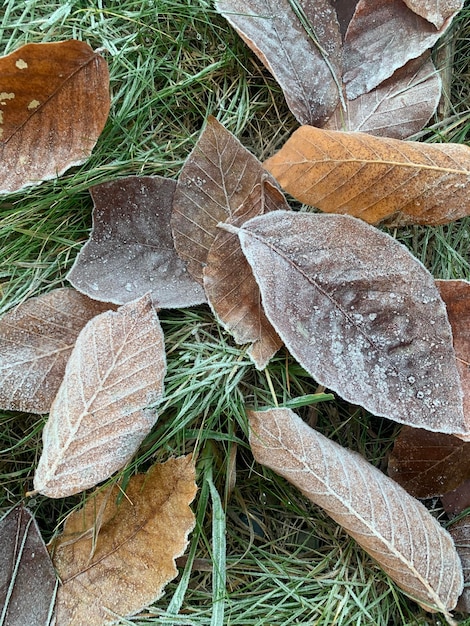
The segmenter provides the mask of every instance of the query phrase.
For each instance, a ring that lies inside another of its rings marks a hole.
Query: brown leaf
[[[459,600],[455,610],[466,613],[470,613],[470,531],[470,514],[463,518],[451,526],[449,530],[454,542],[462,564],[465,587]]]
[[[336,11],[338,21],[340,26],[340,30],[343,38],[344,38],[346,32],[349,24],[355,11],[358,0],[332,0],[332,4]]]
[[[84,162],[89,156],[105,124],[109,111],[109,76],[106,61],[83,41],[70,40],[54,43],[28,44],[0,59],[0,74],[2,78],[0,89],[0,193],[11,192],[60,175],[70,167]]]
[[[0,621],[3,626],[49,626],[55,601],[57,578],[52,563],[36,522],[31,512],[22,505],[17,505],[3,517],[0,523]]]
[[[206,264],[210,247],[219,231],[217,224],[228,220],[246,199],[256,184],[266,177],[266,173],[261,164],[236,138],[211,116],[194,149],[189,156],[180,174],[175,192],[171,222],[176,250],[181,258],[187,261],[189,271],[202,285],[203,279],[203,269]]]
[[[469,434],[469,422],[465,420],[462,408],[462,395],[446,310],[431,274],[404,246],[388,235],[358,220],[345,216],[277,211],[248,220],[238,231],[242,247],[259,286],[266,315],[292,355],[321,384],[335,391],[347,401],[361,405],[374,414],[439,432]]]
[[[283,188],[298,200],[327,212],[347,213],[373,224],[386,220],[395,224],[443,224],[470,214],[470,207],[467,191],[467,180],[470,175],[470,147],[457,144],[429,144],[372,136],[364,133],[331,131],[304,126],[296,130],[280,150],[263,165],[278,181]]]
[[[341,56],[341,37],[335,12],[327,0],[301,0],[295,4],[289,0],[252,0],[248,3],[242,0],[217,0],[215,9],[224,16],[272,74],[282,89],[288,106],[301,124],[320,124],[327,119],[335,108],[339,98],[338,88],[341,78],[340,60]]]
[[[412,60],[395,72],[392,77],[382,83],[374,89],[354,99],[345,101],[346,110],[339,104],[334,114],[323,127],[328,130],[360,131],[375,135],[400,139],[405,139],[423,128],[436,110],[441,94],[441,80],[427,52],[417,59]]]
[[[210,306],[218,319],[232,334],[236,342],[241,344],[248,343],[253,345],[247,350],[258,369],[263,369],[283,343],[279,338],[266,317],[262,308],[260,292],[249,265],[240,247],[240,243],[236,234],[224,230],[220,230],[211,246],[204,271],[204,286]],[[263,181],[254,187],[247,199],[234,213],[228,223],[239,226],[252,217],[271,211],[289,208],[282,193],[267,181]]]
[[[273,470],[299,488],[308,499],[320,506],[356,540],[378,563],[397,585],[427,610],[440,611],[448,615],[455,605],[462,589],[462,575],[460,563],[451,538],[424,506],[410,496],[407,492],[359,455],[343,448],[311,428],[288,408],[248,412],[251,430],[250,443],[255,459]]]
[[[158,176],[146,177],[131,176],[94,186],[90,190],[94,202],[93,229],[89,240],[82,249],[68,275],[68,280],[80,291],[95,299],[124,304],[150,291],[155,308],[175,308],[192,306],[206,301],[204,290],[188,273],[186,263],[177,255],[171,234],[170,221],[176,181]]]
[[[51,547],[54,564],[62,581],[57,598],[57,624],[97,626],[114,623],[117,617],[134,615],[160,597],[166,584],[177,575],[175,559],[183,554],[188,542],[188,535],[194,526],[194,516],[189,506],[196,493],[194,462],[188,456],[170,460],[165,463],[154,465],[147,474],[137,474],[130,479],[124,498],[118,486],[94,492],[83,508],[71,514],[67,519],[64,530]]]
[[[410,427],[404,426],[395,441],[388,463],[388,475],[415,497],[423,499],[442,495],[454,489],[466,479],[470,477],[470,442],[465,442],[453,436]]]
[[[448,513],[455,515],[460,513],[465,509],[470,507],[470,479],[467,479],[452,491],[446,493],[441,496],[441,502],[444,510]]]
[[[452,19],[459,10],[462,9],[464,3],[463,0],[403,0],[408,7],[414,12],[433,24],[440,30],[448,20]]]
[[[9,311],[0,320],[0,405],[3,409],[37,413],[47,413],[58,390],[64,375],[66,364],[80,331],[90,319],[108,309],[110,305],[96,302],[70,288],[61,288],[28,300]]]
[[[156,402],[162,395],[166,365],[162,331],[149,294],[123,306],[115,312],[102,313],[87,324],[80,334],[66,367],[65,376],[52,406],[49,418],[43,432],[43,449],[34,478],[34,488],[42,494],[55,498],[68,496],[94,486],[125,465],[132,456],[157,419],[155,410],[144,410],[148,405]]]

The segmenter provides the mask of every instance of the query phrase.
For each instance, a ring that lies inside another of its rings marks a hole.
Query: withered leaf
[[[240,344],[251,343],[248,353],[258,368],[263,369],[274,354],[281,347],[282,343],[266,317],[262,308],[260,292],[249,265],[240,247],[240,243],[236,234],[223,230],[219,230],[210,249],[204,271],[204,286],[210,306],[218,319],[232,334],[235,340]],[[290,210],[282,193],[268,181],[263,181],[255,186],[246,200],[234,213],[228,223],[238,226],[254,216],[278,209]]]
[[[463,482],[455,489],[442,495],[440,499],[443,509],[448,513],[455,515],[462,512],[465,509],[470,507],[470,479],[468,479]]]
[[[393,449],[389,457],[388,468],[388,475],[415,497],[423,499],[442,495],[453,490],[461,483],[470,477],[470,442],[465,442],[458,438],[450,435],[404,426],[395,441]]]
[[[56,597],[57,579],[52,563],[36,522],[31,512],[22,505],[17,505],[2,518],[0,525],[0,624],[8,626],[49,626]]]
[[[292,112],[301,124],[321,124],[331,115],[339,99],[339,88],[341,77],[341,37],[335,11],[327,0],[301,0],[295,4],[288,0],[252,0],[248,2],[241,0],[217,0],[215,7],[224,16],[272,74],[282,89],[287,103]]]
[[[332,0],[331,4],[332,4],[336,11],[337,17],[340,27],[340,31],[343,38],[347,30],[348,26],[355,11],[358,0]]]
[[[108,67],[105,60],[84,42],[73,40],[54,43],[28,44],[0,59],[0,75],[2,79],[0,89],[0,193],[11,192],[60,175],[70,167],[84,162],[89,156],[106,122],[110,108]]]
[[[211,115],[195,147],[187,159],[178,179],[174,198],[171,225],[176,249],[180,257],[188,262],[188,268],[192,275],[202,284],[203,280],[203,269],[206,264],[209,250],[218,232],[217,224],[226,221],[241,206],[257,183],[266,178],[266,172],[257,158],[253,155],[227,130]]]
[[[443,224],[470,214],[470,204],[467,192],[467,180],[470,175],[470,147],[458,144],[430,144],[373,136],[364,133],[331,131],[304,126],[296,130],[280,150],[263,164],[284,189],[298,200],[327,212],[347,213],[373,224],[383,221],[396,224]]]
[[[470,514],[466,516],[454,524],[451,525],[449,531],[453,539],[462,564],[463,574],[465,586],[457,605],[456,610],[465,613],[470,613],[470,531]]]
[[[174,192],[177,184],[174,180],[157,176],[133,176],[93,186],[90,190],[94,203],[93,218],[93,229],[89,240],[82,249],[68,275],[68,280],[80,291],[95,299],[124,304],[150,291],[155,308],[175,308],[192,306],[206,301],[204,291],[188,272],[186,264],[176,253],[171,233],[170,222]]]
[[[433,24],[439,29],[443,27],[447,20],[451,19],[463,6],[463,0],[403,0],[410,9]]]
[[[299,488],[306,497],[320,506],[356,540],[380,565],[397,584],[403,590],[427,610],[440,611],[447,615],[455,606],[462,589],[462,574],[460,562],[451,538],[424,506],[393,481],[359,455],[343,448],[311,428],[288,408],[248,412],[251,430],[250,443],[255,459],[273,470]]]
[[[183,554],[188,542],[188,535],[194,526],[194,516],[189,506],[196,493],[194,464],[191,456],[169,459],[166,463],[154,465],[147,474],[137,474],[130,479],[124,498],[118,486],[98,491],[89,497],[83,508],[71,514],[67,519],[64,531],[51,546],[53,561],[62,582],[57,595],[57,623],[93,626],[115,623],[118,617],[134,615],[160,597],[166,584],[177,575],[175,559]]]
[[[264,309],[267,317],[293,356],[321,384],[335,391],[347,401],[361,405],[371,412],[403,423],[441,432],[469,434],[469,422],[463,416],[462,394],[446,309],[431,274],[404,246],[388,235],[356,219],[346,216],[278,211],[250,219],[238,231],[241,245],[260,288]]]
[[[0,320],[0,405],[3,409],[37,413],[48,413],[63,378],[67,361],[80,331],[90,319],[108,309],[110,305],[96,302],[70,288],[61,288],[25,301],[4,315]]]
[[[34,489],[53,498],[64,497],[94,486],[122,467],[132,456],[157,419],[156,410],[145,410],[148,405],[156,402],[162,395],[166,364],[162,331],[149,294],[125,305],[116,310],[103,313],[89,322],[80,333],[67,365],[64,378],[51,408],[50,415],[43,432],[43,449],[34,478]]]
[[[405,66],[400,68],[388,79],[372,90],[354,99],[345,101],[346,111],[340,103],[333,115],[323,127],[329,130],[358,131],[380,136],[402,139],[409,137],[423,128],[436,110],[441,94],[441,80],[432,63],[428,52],[417,59],[409,61]]]

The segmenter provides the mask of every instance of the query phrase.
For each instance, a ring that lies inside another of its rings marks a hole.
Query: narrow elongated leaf
[[[408,7],[417,14],[423,17],[436,26],[436,28],[441,29],[449,18],[451,18],[462,8],[464,3],[463,0],[403,0]]]
[[[188,272],[186,264],[176,253],[170,229],[170,220],[176,181],[158,176],[148,177],[137,177],[133,176],[97,185],[90,190],[94,202],[93,229],[89,240],[82,249],[68,275],[68,280],[80,291],[95,299],[120,304],[124,304],[150,291],[155,308],[174,308],[192,306],[206,301],[204,291]]]
[[[280,150],[263,164],[285,190],[299,200],[327,212],[346,213],[373,224],[386,220],[395,224],[443,224],[470,214],[470,204],[466,190],[467,180],[470,175],[470,147],[457,144],[429,144],[372,136],[364,133],[327,131],[309,126],[303,126],[296,130]]]
[[[134,615],[160,597],[166,584],[177,575],[175,559],[183,554],[188,542],[188,535],[194,526],[194,516],[189,506],[196,492],[194,463],[190,457],[180,457],[152,467],[147,474],[138,474],[130,478],[125,497],[117,486],[97,492],[87,500],[85,506],[68,517],[63,532],[52,545],[53,561],[62,582],[57,598],[57,623],[93,626],[102,626],[116,622],[117,617]]]
[[[57,578],[50,558],[36,522],[31,512],[22,505],[18,505],[3,517],[0,523],[0,624],[7,626],[49,626],[55,601]]]
[[[88,158],[103,128],[109,113],[109,76],[106,61],[83,41],[70,40],[56,43],[28,44],[0,59],[0,193],[11,192],[60,175],[70,167],[81,163]]]
[[[215,7],[231,24],[249,47],[253,50],[275,78],[283,90],[288,106],[300,123],[316,125],[326,121],[333,111],[339,99],[339,88],[341,77],[340,59],[341,55],[341,37],[335,12],[327,0],[301,0],[294,2],[287,0],[252,0],[248,3],[241,0],[218,0]]]
[[[52,406],[49,418],[43,432],[43,449],[34,478],[34,489],[50,497],[65,497],[91,487],[106,479],[130,459],[157,419],[156,410],[144,410],[148,405],[156,402],[162,394],[166,365],[162,331],[149,294],[137,300],[122,306],[115,312],[102,313],[87,324],[80,334],[66,367],[65,376]]]
[[[96,302],[72,289],[61,288],[28,300],[11,310],[0,319],[0,405],[3,409],[24,411],[34,413],[48,413],[63,378],[66,365],[78,335],[87,322],[95,316],[110,308],[110,305]]]
[[[311,428],[288,408],[248,412],[251,429],[250,442],[255,459],[284,477],[300,489],[306,497],[323,508],[338,523],[369,553],[401,588],[427,610],[440,611],[448,615],[455,606],[463,586],[461,565],[451,538],[424,506],[413,498],[402,488],[356,453],[346,450]]]
[[[451,330],[445,307],[430,273],[399,243],[388,235],[351,217],[278,211],[251,219],[238,231],[242,247],[259,286],[266,315],[293,356],[320,383],[354,404],[360,404],[372,413],[405,423],[440,432],[469,434],[469,422],[463,415],[461,385],[455,362]]]

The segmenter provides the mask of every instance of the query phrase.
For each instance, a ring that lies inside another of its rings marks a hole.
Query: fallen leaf
[[[0,320],[0,405],[2,409],[38,413],[47,413],[58,390],[64,375],[66,364],[80,331],[90,319],[108,309],[111,305],[96,302],[70,288],[61,288],[27,300],[4,315]]]
[[[176,181],[158,176],[146,177],[131,176],[94,186],[90,190],[94,202],[93,229],[89,240],[82,249],[68,275],[68,279],[76,289],[95,299],[122,305],[150,291],[155,308],[188,307],[206,302],[204,291],[188,272],[186,263],[177,255],[170,230],[170,221]]]
[[[255,459],[292,483],[310,500],[320,506],[356,540],[379,564],[398,586],[427,610],[439,611],[447,615],[455,606],[462,589],[462,574],[460,562],[451,538],[424,506],[357,453],[345,449],[311,428],[289,409],[283,408],[264,411],[248,411],[250,426],[250,443]]]
[[[416,59],[412,60],[398,70],[387,80],[383,82],[374,89],[354,99],[345,101],[346,110],[340,103],[323,128],[329,130],[356,131],[398,139],[404,139],[416,133],[424,127],[437,108],[441,94],[441,80],[430,58],[429,52]]]
[[[283,188],[298,200],[327,212],[347,213],[373,224],[386,220],[396,225],[405,224],[443,224],[470,214],[470,208],[467,191],[467,180],[470,175],[470,147],[458,144],[428,144],[373,136],[364,133],[331,131],[304,126],[296,130],[280,150],[263,164]]]
[[[84,162],[89,156],[106,122],[110,108],[108,67],[105,60],[84,42],[71,40],[54,43],[27,44],[9,55],[0,58],[0,74],[2,78],[0,90],[0,193],[9,193],[60,175],[69,168]]]
[[[238,231],[242,247],[260,288],[265,314],[295,359],[320,384],[334,391],[351,403],[361,405],[373,414],[438,432],[469,434],[469,422],[463,417],[462,394],[446,309],[431,274],[404,246],[388,235],[356,219],[346,216],[277,211],[248,220]]]
[[[149,294],[123,306],[115,312],[110,311],[97,316],[87,324],[81,332],[67,364],[65,375],[51,409],[50,415],[43,432],[43,449],[34,478],[34,489],[47,496],[54,498],[65,497],[94,486],[125,465],[132,456],[157,419],[155,409],[144,410],[148,405],[156,402],[162,395],[166,365],[162,331]]]
[[[3,517],[0,523],[0,584],[0,624],[7,626],[49,626],[56,597],[57,579],[52,563],[36,522],[31,512],[22,505],[17,505]]]
[[[262,308],[260,292],[249,265],[241,249],[237,235],[220,229],[210,249],[204,271],[204,287],[210,305],[215,315],[223,325],[233,336],[236,342],[241,344],[252,343],[248,352],[258,369],[263,369],[281,346],[282,342],[267,319]],[[254,187],[247,199],[234,213],[229,223],[239,226],[252,217],[269,211],[289,208],[282,193],[267,181],[263,181]]]
[[[463,574],[465,586],[455,610],[466,613],[470,613],[470,531],[470,514],[455,523],[451,525],[449,531],[453,539],[462,564]]]
[[[241,0],[218,0],[215,5],[217,11],[222,14],[273,75],[283,91],[288,106],[299,122],[303,124],[321,124],[331,115],[338,101],[341,77],[341,37],[335,11],[327,0],[323,0],[292,2],[288,0],[252,0],[248,2]]]
[[[188,263],[188,270],[202,285],[203,279],[203,269],[206,264],[209,250],[219,230],[216,225],[229,219],[237,209],[241,206],[257,183],[266,178],[266,173],[261,164],[241,143],[211,115],[195,147],[187,159],[178,179],[174,198],[171,225],[176,249],[180,257]]]
[[[408,7],[414,12],[433,24],[437,29],[442,29],[448,19],[452,19],[458,11],[462,9],[464,3],[463,0],[403,0]]]
[[[414,497],[423,499],[442,495],[453,490],[465,480],[470,477],[470,442],[465,442],[456,437],[450,435],[404,426],[395,441],[388,463],[388,474]]]
[[[459,514],[465,509],[470,507],[470,479],[468,479],[463,482],[455,489],[442,495],[440,499],[443,509],[448,513],[455,515]]]
[[[124,496],[118,486],[96,491],[87,501],[82,509],[74,512],[67,518],[63,532],[51,546],[53,561],[62,582],[57,595],[57,625],[98,626],[117,622],[119,616],[130,616],[137,613],[160,597],[166,584],[177,575],[175,559],[183,554],[188,543],[188,535],[195,525],[194,516],[189,506],[196,492],[194,463],[190,456],[170,459],[166,463],[154,465],[147,474],[137,474],[130,479]]]
[[[339,24],[341,33],[343,38],[344,38],[346,32],[349,24],[355,11],[358,0],[332,0],[331,3],[336,11],[337,17]]]

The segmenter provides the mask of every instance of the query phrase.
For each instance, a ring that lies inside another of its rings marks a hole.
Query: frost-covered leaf
[[[296,130],[280,150],[263,165],[278,181],[281,186],[298,200],[327,212],[347,213],[370,223],[376,223],[386,220],[395,224],[443,224],[470,214],[470,202],[467,190],[467,184],[470,173],[470,147],[458,144],[430,144],[372,136],[366,133],[330,131],[304,126]]]
[[[440,499],[443,509],[448,513],[455,515],[459,514],[465,509],[470,507],[470,479],[463,482],[455,489],[442,495]]]
[[[130,616],[137,613],[160,597],[166,584],[177,575],[175,559],[183,554],[188,542],[188,535],[194,526],[194,516],[189,506],[196,493],[194,462],[189,456],[169,460],[165,463],[152,466],[147,474],[138,474],[130,478],[124,497],[118,486],[95,492],[81,509],[72,513],[67,519],[63,533],[50,545],[54,563],[62,582],[57,595],[57,625],[73,624],[87,626],[104,626],[115,622],[119,616]]]
[[[347,401],[361,405],[374,414],[438,432],[469,434],[470,429],[462,408],[462,392],[453,349],[451,329],[444,304],[431,274],[405,247],[388,235],[358,220],[345,216],[277,211],[248,220],[238,231],[242,247],[260,288],[264,309],[267,317],[293,356],[320,384],[335,391]]]
[[[103,57],[93,51],[85,42],[73,40],[54,43],[40,43],[28,44],[0,59],[0,193],[11,192],[60,175],[70,167],[84,162],[89,156],[103,128],[109,113],[109,77],[107,65]]]
[[[89,240],[82,249],[68,275],[68,279],[76,289],[97,300],[123,304],[150,292],[155,307],[162,308],[188,307],[205,302],[204,289],[190,276],[185,262],[177,255],[171,234],[170,221],[176,181],[158,176],[146,177],[131,176],[94,186],[90,190],[94,202],[93,229]]]
[[[436,28],[441,29],[447,21],[451,19],[456,13],[462,9],[464,3],[463,0],[403,0],[410,9],[436,26]]]
[[[288,408],[248,412],[251,430],[250,443],[255,459],[273,470],[299,488],[306,497],[323,508],[338,523],[369,553],[401,588],[427,610],[440,611],[448,615],[455,606],[463,586],[461,566],[451,537],[423,505],[413,498],[402,488],[359,455],[343,448],[311,428]]]
[[[7,626],[49,626],[55,601],[57,578],[51,560],[32,513],[22,505],[17,505],[2,518],[0,525],[0,624]]]
[[[41,493],[53,498],[64,497],[94,486],[125,465],[132,456],[157,419],[155,409],[145,409],[149,405],[156,402],[162,394],[166,364],[162,331],[149,294],[123,306],[115,312],[110,311],[95,317],[81,331],[67,365],[65,375],[51,409],[50,415],[43,432],[43,449],[34,478],[34,488]]]
[[[450,533],[453,539],[462,564],[463,574],[465,586],[457,605],[456,610],[466,613],[470,613],[470,514],[466,516],[450,526]]]
[[[294,3],[289,0],[249,0],[217,0],[216,9],[228,20],[245,42],[257,55],[274,77],[282,89],[288,106],[301,124],[321,124],[331,115],[339,98],[339,89],[341,78],[341,37],[335,12],[327,0],[300,0]]]
[[[67,362],[79,333],[86,323],[95,316],[110,308],[110,305],[96,302],[70,288],[61,288],[25,301],[4,315],[0,320],[0,405],[3,409],[37,413],[47,413],[62,381]]]

